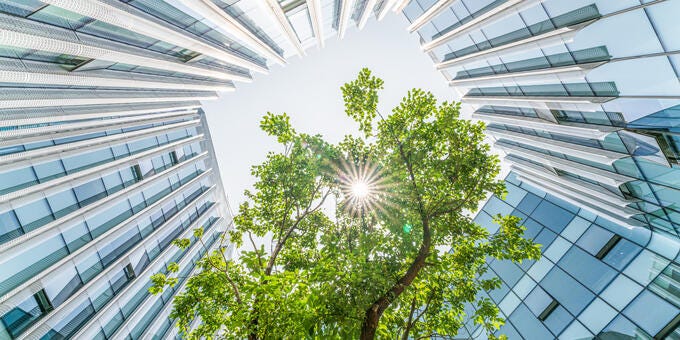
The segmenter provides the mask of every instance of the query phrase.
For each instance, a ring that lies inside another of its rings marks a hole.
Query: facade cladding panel
[[[422,47],[462,99],[464,109],[475,118],[487,122],[487,130],[497,149],[503,152],[512,172],[506,179],[509,194],[504,201],[493,196],[475,218],[492,232],[498,228],[492,216],[511,214],[523,218],[527,236],[542,245],[543,259],[515,264],[505,261],[490,261],[488,275],[496,275],[504,281],[501,289],[483,294],[497,302],[507,322],[500,331],[512,339],[679,339],[680,333],[678,257],[680,252],[680,179],[678,131],[680,116],[680,39],[676,17],[680,10],[680,1],[546,0],[413,0],[403,10],[410,23],[409,30],[420,36]],[[470,320],[461,331],[460,338],[483,338],[482,331]]]
[[[491,198],[476,220],[491,229],[495,213],[522,216],[529,237],[543,245],[544,258],[535,263],[489,263],[490,273],[503,279],[503,288],[488,293],[508,319],[502,331],[512,339],[583,338],[678,338],[678,263],[680,220],[680,137],[680,38],[677,21],[680,0],[412,0],[359,1],[349,0],[297,1],[151,0],[0,0],[0,339],[108,339],[169,338],[177,336],[169,315],[173,296],[183,289],[182,283],[158,296],[148,295],[149,276],[179,261],[186,277],[208,249],[195,245],[182,252],[170,244],[174,238],[191,236],[192,228],[205,227],[204,243],[216,247],[232,222],[200,101],[210,99],[276,64],[313,46],[321,46],[330,35],[342,38],[348,27],[362,27],[369,16],[384,17],[388,11],[401,9],[411,23],[408,29],[421,37],[421,48],[428,53],[474,119],[488,121],[488,132],[511,166],[506,200]],[[461,337],[477,338],[481,332],[470,322],[461,332]]]

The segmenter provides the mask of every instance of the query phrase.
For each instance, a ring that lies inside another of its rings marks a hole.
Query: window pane
[[[72,189],[68,189],[68,190],[52,195],[47,198],[48,202],[54,213],[55,218],[59,218],[79,208],[77,200],[75,195]]]
[[[81,185],[74,188],[74,191],[79,203],[83,206],[91,203],[101,198],[106,196],[106,193],[104,185],[101,179],[97,179],[90,182]]]
[[[32,202],[21,207],[15,209],[15,212],[23,228],[26,233],[54,220],[54,219],[49,206],[45,199],[40,199],[40,200]]]

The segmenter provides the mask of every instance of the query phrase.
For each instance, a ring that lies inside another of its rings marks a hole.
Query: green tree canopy
[[[503,323],[496,305],[478,293],[500,287],[500,279],[486,275],[488,258],[519,262],[540,257],[540,247],[524,237],[518,218],[509,216],[495,218],[500,227],[494,234],[473,222],[470,215],[489,194],[505,195],[504,183],[498,180],[499,162],[484,142],[484,123],[460,119],[458,103],[438,103],[431,93],[414,88],[388,116],[377,111],[378,95],[384,82],[363,68],[357,79],[344,85],[342,91],[347,115],[358,123],[363,136],[348,136],[338,145],[327,144],[321,136],[299,133],[293,129],[286,114],[266,114],[260,127],[283,146],[283,152],[270,152],[264,163],[252,167],[252,174],[256,179],[254,190],[246,192],[247,201],[240,206],[228,239],[240,250],[240,256],[230,259],[220,248],[200,261],[201,271],[187,281],[186,289],[175,298],[172,315],[181,332],[191,338],[376,338],[426,338],[434,335],[454,336],[468,318],[479,324],[491,336]],[[153,279],[152,293],[160,293],[165,286],[177,284],[172,275],[180,269],[172,267],[169,276],[158,274]],[[188,240],[177,240],[177,246],[188,246]],[[190,327],[197,318],[202,322],[194,330]],[[465,305],[475,312],[465,315]]]

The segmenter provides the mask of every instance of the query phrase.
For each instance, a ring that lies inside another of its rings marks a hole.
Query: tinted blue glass
[[[2,173],[0,173],[0,194],[3,194],[24,188],[34,184],[38,183],[37,178],[31,167],[26,167]]]
[[[524,236],[525,238],[530,239],[535,238],[540,232],[543,228],[541,225],[532,219],[531,218],[527,218],[524,222],[523,224],[526,229],[524,232]]]
[[[113,205],[107,206],[109,208],[87,219],[87,224],[93,236],[97,237],[132,215],[131,209],[127,200],[123,200]]]
[[[622,312],[638,325],[642,327],[648,334],[656,334],[678,314],[679,309],[665,301],[653,293],[645,290]]]
[[[612,321],[600,334],[600,337],[604,338],[609,337],[613,339],[651,339],[651,337],[643,330],[631,322],[622,315],[620,315]]]
[[[563,306],[559,306],[545,319],[544,323],[548,328],[551,331],[555,334],[560,334],[573,319],[574,319]]]
[[[13,210],[11,210],[6,212],[0,213],[0,244],[10,239],[17,237],[24,232],[21,230],[19,222]]]
[[[77,198],[81,205],[87,205],[100,198],[106,196],[106,193],[104,185],[101,179],[97,179],[90,182],[81,185],[74,188],[74,191]]]
[[[41,199],[15,209],[15,212],[25,232],[28,232],[37,228],[53,220],[53,216],[49,206],[45,199]]]
[[[529,309],[537,316],[541,314],[545,309],[553,300],[542,288],[537,286],[525,299],[524,302]]]
[[[526,214],[531,214],[541,201],[541,198],[533,194],[529,193],[527,193],[527,194],[517,206],[517,209],[521,211]]]
[[[103,182],[108,193],[109,194],[115,193],[123,188],[123,183],[119,173],[115,172],[110,174],[103,177],[102,178]]]
[[[55,161],[34,165],[34,169],[40,181],[40,182],[44,182],[54,178],[59,177],[65,175],[65,171],[62,165],[60,160],[55,160]]]
[[[111,148],[115,159],[117,159],[128,156],[130,153],[127,144],[119,144],[121,145],[116,145]]]
[[[618,274],[615,271],[600,261],[576,247],[572,247],[562,258],[557,264],[586,286],[598,293]]]
[[[524,273],[521,270],[517,265],[508,260],[494,260],[489,266],[497,273],[500,278],[510,286],[514,286]]]
[[[546,228],[544,228],[539,234],[538,236],[534,238],[534,242],[542,245],[542,249],[544,250],[548,248],[556,238],[557,234],[553,233],[553,232]]]
[[[578,245],[592,255],[596,255],[605,244],[610,240],[613,235],[614,234],[596,225],[592,225],[580,238],[577,242],[577,246]]]
[[[520,304],[510,316],[509,319],[525,339],[553,339],[554,335],[550,333],[546,327],[532,314],[527,307],[522,304]]]
[[[503,216],[508,215],[513,211],[513,207],[502,201],[493,195],[489,200],[484,209],[492,216],[499,214]]]
[[[570,222],[574,215],[566,210],[550,202],[543,200],[530,215],[530,216],[540,223],[558,233],[560,233],[564,228]]]
[[[72,252],[78,249],[92,239],[90,235],[86,225],[83,221],[72,226],[68,227],[62,231],[62,235],[65,241],[70,252]]]
[[[56,218],[59,218],[69,213],[78,209],[78,203],[75,195],[72,189],[70,189],[57,193],[47,197],[48,202],[53,211]]]
[[[110,148],[101,149],[80,154],[64,158],[62,160],[65,168],[68,173],[76,172],[88,167],[92,167],[102,163],[113,159],[113,154]]]
[[[619,270],[623,270],[628,263],[641,251],[641,247],[625,239],[621,239],[616,245],[605,257],[603,261],[608,264]]]
[[[594,298],[594,294],[589,291],[582,285],[568,275],[562,270],[558,268],[553,268],[540,283],[542,287],[572,314],[579,314],[590,302]]]

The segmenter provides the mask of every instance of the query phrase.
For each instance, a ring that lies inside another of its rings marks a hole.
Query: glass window
[[[543,200],[537,207],[537,208],[529,215],[540,223],[558,233],[560,233],[571,221],[574,215],[566,210],[550,202]]]
[[[129,155],[130,155],[127,144],[121,144],[111,147],[115,159],[117,159],[125,157]]]
[[[600,335],[602,337],[609,335],[615,338],[622,338],[624,337],[632,339],[651,339],[653,338],[642,329],[638,326],[633,323],[622,315],[620,315],[609,324],[602,332]]]
[[[79,207],[76,197],[72,189],[67,189],[67,190],[57,193],[46,198],[51,208],[54,213],[55,218],[59,218],[66,215],[71,212],[77,210]]]
[[[655,254],[647,250],[643,250],[628,266],[624,272],[627,275],[642,285],[646,285],[654,279],[666,266],[670,261]]]
[[[43,312],[37,302],[34,296],[30,296],[29,298],[22,302],[5,314],[0,317],[0,320],[7,330],[12,338],[16,338],[30,326],[43,316]],[[2,9],[1,4],[0,9]]]
[[[156,139],[152,137],[153,138],[147,138],[130,142],[129,144],[128,142],[128,147],[130,151],[132,154],[136,153],[158,146]]]
[[[541,201],[541,198],[533,194],[529,193],[527,193],[525,197],[522,200],[517,206],[517,209],[525,213],[526,214],[531,214]]]
[[[24,233],[20,226],[19,222],[14,211],[10,210],[5,212],[0,213],[0,244],[17,237]]]
[[[7,13],[24,17],[30,14],[44,5],[41,1],[37,0],[7,0],[0,3],[0,12]]]
[[[594,294],[589,291],[582,285],[568,275],[562,270],[558,268],[553,268],[540,283],[547,293],[554,297],[560,304],[573,314],[579,314],[590,302],[594,298]]]
[[[63,163],[66,170],[69,174],[75,172],[80,171],[86,168],[93,167],[113,159],[113,154],[110,148],[105,148],[92,151],[68,157],[63,158]]]
[[[122,189],[123,187],[123,183],[119,173],[118,172],[114,172],[103,177],[102,178],[104,184],[107,191],[109,195],[118,191]]]
[[[551,246],[552,242],[556,239],[557,235],[557,234],[546,228],[545,228],[534,238],[534,242],[538,244],[542,245],[542,249],[546,249]]]
[[[514,286],[524,273],[520,269],[517,265],[512,262],[508,260],[494,260],[489,266],[497,273],[500,278],[510,286]]]
[[[61,259],[69,253],[59,235],[30,246],[23,247],[10,258],[1,259],[6,261],[0,264],[0,270],[3,274],[0,278],[0,294],[5,294],[21,284],[33,276],[39,273]]]
[[[93,236],[97,237],[112,228],[132,215],[132,212],[128,201],[124,200],[112,205],[109,205],[107,209],[91,217],[87,218],[87,224]]]
[[[54,178],[60,177],[65,175],[65,171],[62,165],[60,160],[55,160],[55,161],[34,165],[34,169],[40,182],[45,182],[50,180]]]
[[[610,265],[618,270],[622,270],[640,251],[641,247],[625,239],[621,239],[607,254],[603,259],[604,262]]]
[[[82,284],[75,268],[70,264],[65,266],[61,266],[58,270],[52,273],[44,282],[46,282],[44,288],[46,295],[55,307],[59,306],[76,292],[82,285]]]
[[[24,188],[32,185],[38,183],[37,178],[31,166],[23,168],[17,169],[2,173],[0,173],[0,194],[4,194]]]
[[[592,255],[595,256],[602,248],[611,238],[614,234],[596,225],[592,225],[581,237],[576,244],[578,245]]]
[[[549,306],[554,299],[546,293],[541,287],[537,287],[525,298],[524,302],[534,315],[538,316]]]
[[[23,231],[27,233],[54,220],[50,207],[45,199],[40,199],[15,209],[15,212],[18,219],[23,227]]]
[[[678,314],[679,309],[670,304],[651,292],[644,290],[622,313],[632,320],[649,334],[656,334]]]
[[[101,263],[97,251],[91,250],[87,255],[83,255],[78,259],[76,263],[76,267],[84,283],[88,282],[95,276],[100,273],[104,269]]]
[[[83,206],[87,205],[101,198],[106,196],[106,192],[105,187],[101,179],[97,179],[76,187],[73,189],[80,205]]]
[[[584,312],[579,316],[579,320],[591,331],[595,334],[599,333],[618,313],[617,311],[597,297]]]
[[[31,15],[30,19],[65,28],[74,30],[81,27],[89,18],[64,9],[59,7],[50,5]]]
[[[527,307],[522,304],[520,304],[510,316],[509,319],[525,339],[552,339],[556,337],[553,334],[549,332],[547,328],[531,313]]]
[[[573,319],[573,316],[563,307],[558,305],[546,318],[543,322],[553,334],[560,334]]]
[[[572,247],[562,258],[557,264],[586,286],[598,294],[617,274],[615,271],[600,261],[576,247]]]
[[[138,164],[141,171],[142,177],[143,178],[145,178],[154,174],[155,174],[155,172],[153,164],[151,160],[149,159],[140,160]]]
[[[64,228],[63,227],[62,235],[67,244],[68,249],[73,252],[81,247],[92,239],[92,238],[86,225],[84,222],[79,222],[75,224]]]

